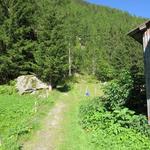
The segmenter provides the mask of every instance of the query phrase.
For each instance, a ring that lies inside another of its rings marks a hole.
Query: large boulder
[[[51,86],[46,84],[47,83],[44,83],[35,76],[33,75],[22,75],[24,76],[19,76],[17,79],[17,85],[16,83],[17,90],[18,90],[20,94],[29,93],[33,93],[39,90],[45,89],[46,90],[50,90],[52,89]]]

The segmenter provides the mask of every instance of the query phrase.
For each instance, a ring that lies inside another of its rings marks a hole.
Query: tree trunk
[[[69,53],[68,57],[69,65],[69,76],[72,76],[72,69],[71,71],[72,67],[71,55],[71,51],[70,44],[69,42]]]

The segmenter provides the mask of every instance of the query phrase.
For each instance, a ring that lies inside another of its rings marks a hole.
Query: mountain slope
[[[83,46],[78,53],[84,53],[83,60],[81,65],[84,71],[95,74],[99,77],[105,76],[103,78],[111,78],[111,74],[121,69],[125,68],[130,69],[133,67],[137,68],[137,72],[143,73],[143,56],[142,47],[136,42],[132,39],[127,36],[127,34],[132,28],[146,20],[144,19],[129,15],[127,12],[122,12],[122,11],[106,7],[93,5],[79,0],[74,0],[76,1],[72,1],[70,8],[72,12],[75,17],[74,19],[77,23],[76,28],[78,28],[75,36],[79,37],[81,45]]]
[[[47,0],[35,2],[35,0],[24,2],[17,0],[12,2],[6,1],[6,3],[0,0],[0,34],[0,59],[1,63],[0,68],[0,82],[5,83],[12,79],[13,79],[22,74],[37,74],[38,77],[52,84],[55,86],[67,78],[69,73],[86,73],[96,75],[97,78],[103,80],[108,80],[116,77],[121,69],[133,70],[134,67],[134,73],[143,74],[143,60],[142,47],[137,43],[126,35],[132,28],[145,21],[145,19],[132,16],[125,12],[102,6],[96,6],[80,0],[60,0],[56,1],[52,0]]]

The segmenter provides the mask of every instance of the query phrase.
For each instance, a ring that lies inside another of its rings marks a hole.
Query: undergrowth
[[[91,138],[90,142],[94,145],[94,149],[97,150],[101,149],[104,150],[120,150],[118,149],[125,150],[150,150],[150,128],[144,115],[138,115],[133,111],[129,110],[125,105],[126,101],[130,98],[130,91],[132,88],[132,81],[129,73],[125,72],[124,73],[120,75],[119,79],[115,80],[114,80],[108,84],[105,88],[104,92],[104,96],[88,100],[89,101],[81,105],[80,110],[79,116],[80,120],[80,124],[87,134],[91,136]]]
[[[131,111],[126,108],[120,110],[108,111],[106,109],[100,99],[98,98],[99,99],[94,99],[89,101],[88,103],[81,106],[80,109],[80,123],[82,127],[86,132],[86,133],[91,135],[91,143],[93,143],[96,149],[110,150],[110,149],[114,150],[118,149],[125,150],[146,150],[150,149],[150,145],[149,138],[150,129],[147,124],[146,119],[145,117],[141,115],[142,116],[135,115],[133,111]]]

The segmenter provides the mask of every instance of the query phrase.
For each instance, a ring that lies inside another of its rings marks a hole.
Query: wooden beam
[[[139,27],[140,32],[141,31],[145,29],[146,29],[146,25],[145,24]]]
[[[150,27],[150,20],[147,21],[136,28],[130,31],[128,34],[130,36],[140,43],[143,44],[143,35],[146,30]]]
[[[144,64],[145,70],[146,86],[146,90],[147,100],[147,104],[148,120],[149,125],[150,123],[150,29],[147,29],[144,34],[143,37],[143,41],[144,57]]]

